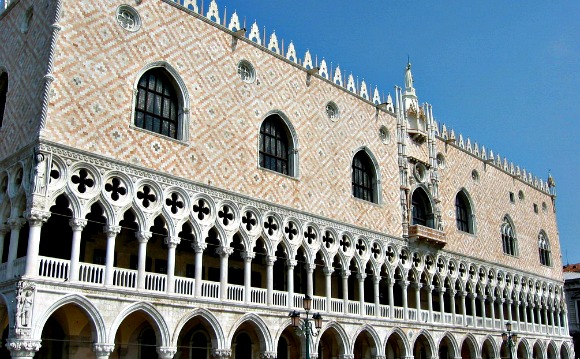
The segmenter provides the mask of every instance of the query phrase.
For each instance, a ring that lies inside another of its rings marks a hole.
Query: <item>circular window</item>
[[[524,193],[521,189],[518,193],[518,197],[520,200],[524,200],[525,196],[524,197]]]
[[[416,163],[414,169],[414,175],[418,182],[424,182],[426,178],[427,172],[427,170],[425,166],[421,163]]]
[[[379,131],[379,137],[381,141],[385,144],[386,144],[390,143],[390,139],[391,139],[390,133],[386,126],[382,126]]]
[[[339,111],[338,107],[334,102],[330,101],[331,102],[328,102],[325,109],[326,113],[327,116],[330,120],[335,121],[339,119]]]
[[[444,169],[446,164],[444,155],[440,153],[438,153],[436,157],[437,163],[439,168]]]
[[[116,14],[116,18],[119,25],[126,30],[131,32],[135,32],[139,30],[141,26],[141,19],[138,13],[135,9],[130,6],[126,5],[122,5],[118,7]]]
[[[475,181],[479,181],[479,175],[478,171],[474,169],[471,174],[472,175],[472,179]]]
[[[253,83],[255,79],[255,70],[251,63],[245,60],[241,60],[238,64],[237,70],[238,74],[243,81],[247,83]]]

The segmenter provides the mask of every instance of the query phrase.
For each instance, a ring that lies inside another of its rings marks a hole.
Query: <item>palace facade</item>
[[[312,298],[312,311],[323,316],[322,326],[308,341],[312,359],[471,358],[575,358],[567,324],[553,180],[543,180],[435,121],[431,104],[419,103],[410,63],[402,71],[404,84],[387,97],[308,53],[299,60],[292,42],[286,46],[272,33],[267,40],[256,23],[245,29],[236,12],[227,15],[213,0],[205,8],[195,0],[74,0],[13,0],[0,17],[0,318],[3,342],[0,356],[18,358],[304,358],[307,339],[292,327],[288,312],[302,309],[304,297]],[[501,340],[508,321],[518,337],[513,346]]]

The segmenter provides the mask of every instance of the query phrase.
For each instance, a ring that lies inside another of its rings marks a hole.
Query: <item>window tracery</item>
[[[510,255],[515,256],[518,254],[517,243],[515,232],[511,223],[511,222],[507,216],[505,216],[501,228],[502,244],[504,253]]]

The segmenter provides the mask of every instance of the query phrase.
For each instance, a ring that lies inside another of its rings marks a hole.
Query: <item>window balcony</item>
[[[446,236],[444,232],[428,227],[420,225],[410,225],[408,233],[410,239],[415,240],[425,241],[432,244],[442,247],[446,245]]]

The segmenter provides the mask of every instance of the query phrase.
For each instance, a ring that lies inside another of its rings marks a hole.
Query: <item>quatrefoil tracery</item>
[[[218,217],[222,219],[221,220],[224,226],[228,226],[234,219],[234,215],[233,212],[229,206],[225,205],[224,205],[220,211],[218,211]]]
[[[109,182],[105,184],[105,191],[110,193],[111,198],[114,202],[119,200],[121,196],[123,196],[127,194],[127,190],[123,185],[123,184],[119,178],[113,177]]]
[[[95,182],[94,181],[92,177],[87,170],[83,169],[78,170],[78,175],[74,174],[71,178],[72,183],[78,185],[77,188],[78,192],[83,193],[87,192],[87,188],[91,188],[93,187]]]
[[[284,229],[285,232],[288,237],[288,239],[292,241],[294,238],[294,237],[298,235],[298,232],[297,227],[295,223],[291,221],[289,221],[287,225]]]
[[[247,210],[244,216],[242,216],[242,223],[246,229],[247,231],[251,231],[257,224],[257,220],[256,217],[253,212]]]
[[[157,198],[154,192],[149,185],[144,185],[141,190],[137,192],[137,198],[141,200],[142,201],[142,205],[144,208],[148,208],[152,203],[156,202]]]
[[[204,220],[204,218],[210,214],[210,209],[208,206],[207,202],[203,199],[199,199],[196,204],[193,205],[193,212],[197,214],[197,218],[200,220]]]
[[[267,221],[263,223],[264,229],[266,229],[269,236],[272,236],[278,229],[278,225],[276,221],[273,216],[268,216]]]
[[[316,241],[317,236],[316,232],[313,227],[309,226],[308,226],[307,230],[304,233],[304,237],[310,246],[311,245]]]
[[[166,206],[170,208],[171,213],[176,214],[177,214],[180,209],[184,208],[184,204],[182,200],[181,199],[179,194],[175,192],[173,192],[168,199],[167,197],[165,202]]]

